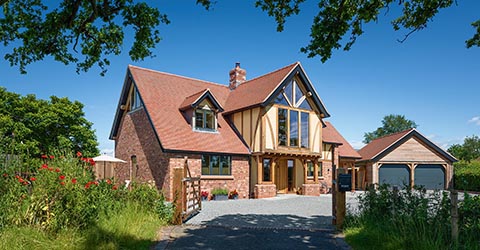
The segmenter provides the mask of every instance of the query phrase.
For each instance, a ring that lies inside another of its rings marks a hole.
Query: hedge
[[[455,189],[459,190],[472,191],[480,191],[480,161],[475,161],[468,162],[464,161],[461,161],[454,164],[454,183]]]

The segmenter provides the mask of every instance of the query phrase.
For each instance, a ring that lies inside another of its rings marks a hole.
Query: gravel
[[[331,194],[322,195],[317,197],[296,195],[292,194],[284,194],[272,198],[258,199],[250,199],[219,201],[212,201],[202,202],[202,211],[186,222],[187,225],[202,225],[224,227],[252,228],[279,229],[312,230],[329,230],[333,229],[331,224],[332,220],[332,198]],[[347,193],[347,203],[350,207],[355,206],[355,197],[359,194],[358,193]]]

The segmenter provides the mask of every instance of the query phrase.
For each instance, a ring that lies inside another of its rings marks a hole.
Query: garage
[[[414,173],[414,182],[415,186],[422,186],[428,190],[443,189],[445,188],[445,172],[443,166],[438,164],[421,164],[416,167]]]
[[[403,188],[410,185],[410,171],[408,166],[403,164],[384,164],[380,167],[379,172],[379,183],[382,184],[388,184],[393,187],[393,186],[397,186],[398,187]]]

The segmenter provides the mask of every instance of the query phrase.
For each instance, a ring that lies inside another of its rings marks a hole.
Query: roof
[[[225,111],[227,113],[232,113],[236,111],[256,106],[264,106],[270,103],[271,100],[279,94],[283,86],[287,84],[294,76],[300,77],[305,85],[306,89],[312,93],[312,99],[319,111],[323,117],[328,117],[330,116],[323,103],[316,92],[301,65],[299,61],[295,63],[261,76],[247,81],[238,86],[229,96],[226,104]]]
[[[311,98],[315,108],[323,118],[330,116],[299,62],[297,62],[280,69],[242,83],[234,90],[230,90],[227,85],[219,84],[129,65],[110,136],[110,140],[115,138],[120,127],[121,120],[125,111],[122,107],[128,98],[128,92],[132,84],[136,87],[145,110],[159,142],[164,151],[179,151],[234,154],[250,154],[249,148],[225,119],[228,114],[256,106],[267,105],[279,94],[283,87],[295,76],[299,77],[304,84],[307,91],[311,92]],[[218,116],[218,132],[201,132],[193,130],[185,112],[189,108],[199,104],[204,98],[209,98],[220,112]]]
[[[446,159],[452,162],[456,162],[458,160],[447,152],[429,140],[415,129],[416,128],[412,128],[407,130],[396,133],[379,138],[375,139],[358,151],[358,152],[362,157],[360,161],[377,161],[412,137],[415,137],[434,150]]]
[[[325,126],[323,130],[322,137],[323,142],[328,143],[337,144],[339,145],[338,149],[338,153],[340,157],[349,158],[353,158],[358,159],[362,158],[361,156],[348,142],[336,129],[330,122],[325,122]]]
[[[185,110],[190,108],[195,107],[199,104],[205,99],[207,98],[212,102],[216,109],[220,110],[221,113],[223,110],[223,108],[212,93],[211,93],[210,89],[207,88],[197,93],[187,97],[185,99],[180,106],[180,110]]]

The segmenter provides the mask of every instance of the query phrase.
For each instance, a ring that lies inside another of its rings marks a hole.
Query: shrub
[[[228,195],[229,191],[227,189],[223,188],[214,188],[213,190],[212,188],[211,194],[214,195]]]
[[[455,189],[461,190],[474,191],[480,191],[480,161],[473,161],[469,162],[461,161],[454,164],[454,181]]]

